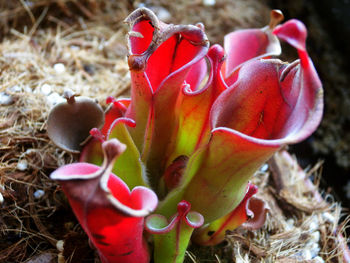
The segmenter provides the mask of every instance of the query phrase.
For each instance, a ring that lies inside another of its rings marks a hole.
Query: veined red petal
[[[305,25],[300,21],[293,19],[277,27],[273,32],[277,36],[286,41],[297,49],[300,60],[300,69],[298,69],[298,74],[294,81],[291,85],[296,89],[300,90],[295,105],[286,125],[290,130],[293,126],[293,132],[290,132],[288,136],[288,141],[293,142],[298,142],[308,137],[317,127],[322,119],[323,109],[323,92],[322,85],[312,61],[307,52],[305,46],[306,48],[305,40],[306,42],[307,31]],[[289,76],[288,72],[282,72],[281,78],[285,78]],[[299,121],[299,127],[293,124]],[[299,118],[304,118],[302,123]]]
[[[185,81],[185,85],[188,85],[191,91],[193,92],[199,90],[206,79],[206,77],[208,77],[210,69],[208,69],[207,60],[204,58],[194,64],[187,75]]]
[[[179,107],[179,127],[177,131],[174,145],[174,149],[170,149],[171,153],[168,162],[170,162],[179,156],[183,155],[188,156],[192,154],[195,150],[208,142],[210,131],[209,118],[209,114],[212,105],[221,92],[227,88],[222,78],[220,71],[224,58],[224,51],[222,47],[218,45],[214,45],[208,50],[207,58],[211,66],[209,78],[205,86],[199,90],[193,90],[191,86],[185,85],[183,89],[183,95]],[[205,61],[204,57],[201,61]],[[202,65],[194,65],[198,67]]]
[[[279,75],[282,68],[285,68],[285,64],[277,60],[254,60],[244,64],[240,70],[238,79],[233,87],[223,92],[214,104],[212,109],[211,116],[212,127],[225,127],[236,130],[246,135],[263,139],[279,139],[284,137],[283,128],[286,121],[294,107],[295,101],[286,101],[286,97],[283,93],[294,93],[295,88],[290,81],[285,86]],[[290,72],[295,78],[295,70]],[[289,78],[284,80],[288,82]]]
[[[86,163],[76,163],[67,165],[59,168],[51,174],[51,178],[59,181],[65,194],[66,194],[75,214],[83,228],[98,251],[101,259],[103,263],[122,262],[129,262],[131,263],[136,261],[145,263],[149,262],[149,256],[146,242],[143,238],[143,227],[144,217],[156,208],[157,204],[157,197],[154,192],[147,188],[143,187],[136,187],[130,192],[128,186],[119,178],[110,172],[116,158],[125,150],[125,146],[115,139],[102,143],[105,159],[102,167]]]
[[[211,114],[211,121],[212,127],[226,127],[252,137],[267,140],[272,140],[281,145],[298,142],[304,139],[314,131],[321,120],[323,108],[323,94],[322,85],[314,68],[311,60],[308,56],[305,49],[306,29],[300,21],[292,20],[276,28],[274,34],[281,36],[297,49],[300,57],[300,62],[296,61],[288,65],[278,60],[267,59],[255,60],[245,63],[241,68],[237,80],[233,86],[221,94],[213,106]]]
[[[183,198],[187,200],[191,203],[193,209],[203,215],[206,223],[211,222],[224,216],[234,209],[242,200],[246,192],[246,186],[249,179],[253,176],[254,172],[280,148],[280,145],[277,143],[260,140],[241,134],[233,130],[225,128],[217,128],[212,131],[212,135],[209,143],[203,149],[197,150],[203,153],[194,156],[194,160],[190,159],[189,164],[194,163],[196,167],[193,172],[192,178],[184,190]],[[189,166],[188,170],[194,169]]]
[[[102,134],[106,136],[110,127],[114,120],[118,118],[123,117],[125,113],[125,109],[119,107],[113,103],[106,111],[105,114],[105,120],[104,125],[101,129]]]
[[[130,132],[141,154],[142,160],[146,163],[150,173],[153,177],[150,182],[157,188],[157,182],[165,167],[167,146],[177,126],[178,118],[177,104],[182,85],[192,65],[201,59],[206,54],[208,47],[208,42],[205,34],[201,28],[193,25],[168,25],[158,20],[154,14],[148,9],[138,9],[125,20],[132,26],[132,35],[136,35],[136,37],[131,36],[130,45],[129,65],[131,72],[132,84],[131,93],[132,101],[125,116],[134,119],[137,125]],[[148,40],[152,33],[152,41]]]
[[[252,60],[243,64],[239,72],[238,78],[233,86],[221,93],[213,105],[211,112],[210,119],[213,130],[208,144],[202,151],[197,162],[189,158],[189,164],[197,163],[196,171],[192,171],[191,180],[186,187],[183,197],[191,203],[193,208],[202,214],[207,222],[213,221],[233,210],[243,198],[244,186],[257,169],[272,156],[272,154],[285,144],[296,143],[306,138],[315,130],[321,119],[323,106],[323,93],[321,84],[309,57],[302,50],[298,50],[302,64],[297,62],[287,65],[278,60],[268,59]],[[282,31],[284,36],[290,34],[292,39],[306,39],[299,36],[306,32],[295,20],[284,24],[279,27],[281,31],[276,31],[277,36]]]
[[[227,58],[223,67],[223,72],[225,80],[228,86],[231,86],[235,81],[237,76],[236,74],[239,67],[245,62],[251,59],[266,58],[279,55],[281,52],[280,44],[277,38],[272,33],[272,31],[277,24],[283,19],[283,14],[278,10],[271,10],[271,18],[270,25],[260,29],[247,29],[235,31],[225,36],[224,41],[224,47],[227,54]]]

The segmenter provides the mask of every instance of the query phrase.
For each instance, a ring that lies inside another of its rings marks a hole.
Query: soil
[[[267,1],[249,0],[243,1],[217,0],[213,6],[207,1],[176,1],[154,0],[150,1],[44,0],[27,1],[0,1],[0,113],[0,202],[0,262],[75,262],[99,262],[95,252],[75,218],[59,186],[48,178],[50,173],[59,166],[76,161],[77,157],[59,149],[49,141],[46,131],[46,119],[52,105],[62,99],[60,95],[67,86],[80,94],[96,98],[104,108],[106,96],[126,94],[131,84],[125,57],[127,53],[125,38],[127,27],[121,22],[134,9],[141,6],[149,7],[166,22],[177,23],[203,23],[211,43],[222,43],[224,35],[238,28],[262,27],[268,24],[270,7],[282,9],[287,18],[295,17],[304,21],[309,29],[309,45],[310,53],[323,81],[326,95],[326,113],[320,128],[311,138],[301,145],[291,147],[307,172],[302,171],[294,159],[282,152],[262,170],[257,172],[255,183],[259,185],[259,195],[267,201],[271,209],[265,226],[260,231],[251,231],[241,228],[229,234],[225,243],[213,248],[202,248],[191,245],[185,262],[342,262],[343,244],[341,233],[345,223],[338,223],[344,212],[336,201],[348,202],[343,188],[350,165],[349,118],[350,100],[346,70],[347,66],[340,52],[339,43],[324,24],[322,13],[317,4],[309,3],[304,6],[303,1]],[[286,60],[296,54],[287,52]],[[310,256],[307,251],[315,251]],[[284,187],[279,186],[282,179]],[[319,160],[324,160],[322,166]]]

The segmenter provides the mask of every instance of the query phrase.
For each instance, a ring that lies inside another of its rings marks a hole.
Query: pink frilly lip
[[[102,262],[135,262],[136,258],[139,262],[148,262],[149,256],[147,244],[143,237],[143,227],[144,217],[148,215],[156,208],[158,201],[156,194],[151,190],[142,186],[137,186],[131,192],[125,183],[115,175],[110,172],[116,159],[125,151],[125,145],[114,139],[102,143],[102,147],[104,155],[104,162],[102,167],[86,163],[76,163],[63,166],[58,169],[51,174],[52,179],[59,181],[72,207],[74,212],[80,223],[92,242],[98,250]]]

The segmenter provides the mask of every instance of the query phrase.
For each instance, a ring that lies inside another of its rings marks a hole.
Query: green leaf
[[[121,142],[127,146],[125,152],[119,156],[115,163],[112,171],[119,177],[132,189],[137,186],[148,186],[146,179],[144,177],[144,171],[140,159],[140,155],[127,129],[126,125],[130,126],[134,126],[134,122],[130,119],[126,118],[118,118],[112,123],[111,128],[108,135],[108,139],[117,138]]]

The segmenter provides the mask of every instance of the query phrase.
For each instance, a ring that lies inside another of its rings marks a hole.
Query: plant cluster
[[[231,230],[241,225],[251,229],[259,228],[264,222],[267,209],[263,201],[253,196],[258,188],[249,182],[256,170],[284,145],[300,142],[311,134],[317,127],[322,117],[323,105],[323,93],[322,86],[305,46],[307,31],[302,22],[292,19],[278,26],[283,17],[280,11],[272,10],[270,24],[262,29],[250,29],[235,31],[225,36],[223,48],[217,44],[210,46],[202,24],[192,25],[175,25],[162,23],[149,9],[141,8],[131,13],[125,21],[130,25],[128,61],[132,82],[130,99],[106,99],[110,106],[106,112],[91,99],[76,97],[70,93],[66,93],[67,102],[55,106],[49,116],[48,131],[50,138],[59,146],[67,150],[80,153],[80,162],[63,166],[52,173],[51,178],[59,181],[81,225],[98,251],[102,262],[149,262],[151,257],[156,262],[182,262],[190,239],[201,245],[215,245],[224,240],[226,230]],[[291,63],[285,63],[274,57],[281,53],[280,38],[298,50],[299,59]]]

